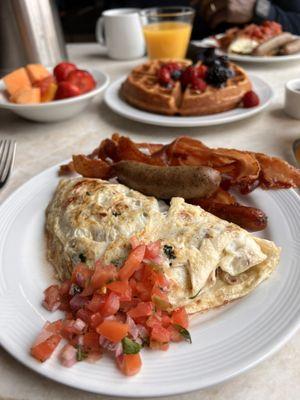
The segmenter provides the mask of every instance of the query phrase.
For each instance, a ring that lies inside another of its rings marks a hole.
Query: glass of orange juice
[[[185,58],[191,34],[193,21],[195,12],[193,8],[187,7],[160,7],[158,8],[149,8],[141,11],[141,16],[146,44],[148,57],[152,59],[164,58],[181,59]]]

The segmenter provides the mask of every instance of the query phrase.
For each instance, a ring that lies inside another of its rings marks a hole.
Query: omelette
[[[168,295],[172,308],[185,306],[188,313],[204,311],[224,304],[248,294],[261,282],[271,275],[279,261],[280,250],[273,242],[255,237],[238,226],[221,219],[205,211],[201,207],[188,204],[181,198],[173,198],[168,206],[153,197],[148,197],[123,185],[97,179],[74,178],[61,180],[51,201],[46,210],[47,253],[49,261],[53,264],[59,279],[69,278],[74,266],[82,262],[92,269],[96,260],[101,259],[107,264],[111,264],[121,267],[131,248],[129,239],[134,236],[141,242],[145,244],[159,240],[162,248],[162,260],[160,267],[171,283]]]

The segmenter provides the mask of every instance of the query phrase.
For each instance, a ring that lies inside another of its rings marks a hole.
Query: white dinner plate
[[[300,60],[300,53],[290,55],[274,56],[263,56],[265,57],[259,56],[243,55],[231,53],[225,53],[228,55],[229,59],[235,62],[259,63],[280,63],[289,61],[296,61]]]
[[[222,382],[252,367],[280,348],[291,336],[299,325],[300,319],[300,249],[299,245],[300,229],[300,203],[298,195],[292,190],[265,191],[257,190],[247,197],[247,204],[261,208],[266,211],[269,217],[268,227],[261,236],[272,240],[282,248],[281,261],[276,271],[251,294],[215,311],[193,316],[190,328],[192,344],[184,342],[172,343],[168,352],[142,350],[143,367],[139,374],[130,378],[123,376],[116,367],[113,360],[106,355],[94,365],[82,361],[71,368],[65,368],[58,363],[56,354],[49,360],[42,364],[29,356],[29,349],[46,320],[55,320],[61,316],[60,312],[50,313],[42,307],[43,290],[54,282],[52,267],[45,261],[45,240],[44,235],[45,209],[58,182],[57,167],[52,167],[33,178],[16,191],[0,208],[0,342],[7,351],[22,363],[44,376],[73,387],[107,395],[134,397],[140,397],[172,395],[192,391]]]
[[[294,61],[300,60],[300,52],[295,54],[278,56],[257,56],[237,54],[233,53],[229,53],[222,51],[222,53],[227,55],[231,61],[237,62],[256,63],[278,63]],[[193,43],[197,45],[210,46],[214,46],[218,47],[217,41],[213,38],[208,37],[200,41],[193,41]],[[220,38],[224,35],[222,34],[215,36]]]
[[[260,105],[253,108],[238,108],[225,112],[211,115],[201,116],[169,116],[157,114],[137,109],[126,102],[120,97],[119,92],[122,82],[127,78],[125,76],[112,83],[106,91],[104,97],[106,104],[115,112],[120,115],[130,119],[148,124],[154,125],[174,127],[196,127],[217,125],[229,123],[250,117],[260,112],[267,107],[270,103],[274,94],[272,89],[265,81],[258,77],[248,74],[249,77],[253,85],[253,89],[258,95],[260,99]]]

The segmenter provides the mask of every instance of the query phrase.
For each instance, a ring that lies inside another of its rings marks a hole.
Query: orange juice
[[[143,29],[145,37],[147,48],[148,57],[151,59],[162,58],[185,58],[186,53],[191,33],[192,25],[187,23],[181,22],[171,21],[169,22],[162,22],[145,25]]]

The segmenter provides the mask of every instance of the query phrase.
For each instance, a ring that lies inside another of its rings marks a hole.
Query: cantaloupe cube
[[[31,88],[26,88],[20,89],[14,93],[15,94],[11,97],[11,101],[18,104],[29,104],[40,103],[41,101],[41,93],[40,88],[36,88],[30,87]]]
[[[49,75],[51,75],[50,74],[46,68],[41,64],[28,64],[26,67],[27,72],[32,83],[43,79]]]
[[[6,89],[11,96],[13,96],[15,92],[23,88],[30,88],[31,86],[31,82],[25,69],[26,68],[20,68],[6,75],[3,79],[4,83],[5,83]]]
[[[54,100],[55,96],[58,86],[57,84],[52,82],[53,83],[50,83],[46,90],[42,95],[41,93],[41,102],[49,102]]]
[[[50,75],[43,79],[35,82],[32,87],[35,87],[40,88],[41,92],[41,102],[48,102],[54,100],[57,88],[57,85],[54,76],[50,74]]]

